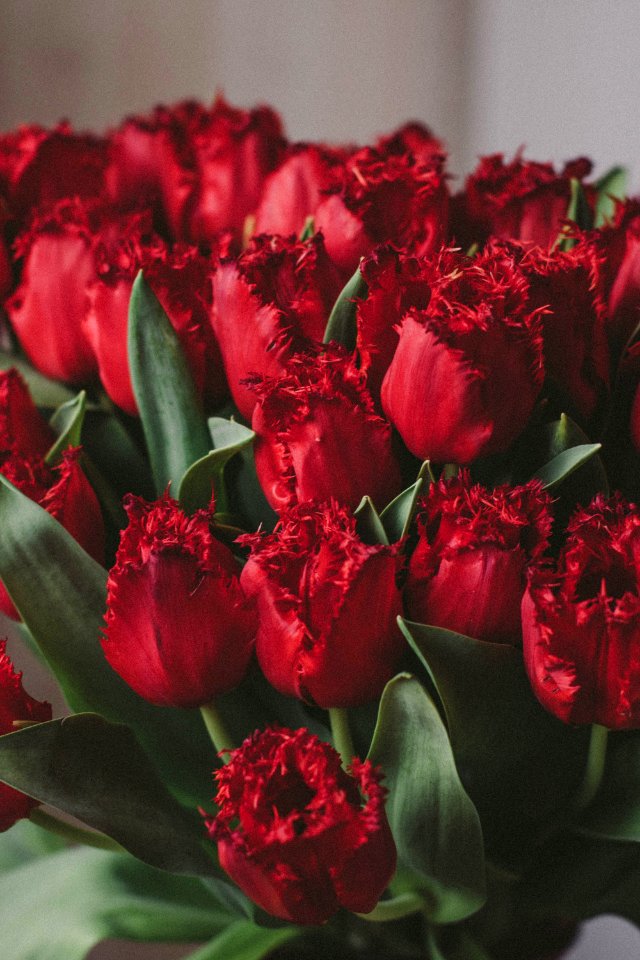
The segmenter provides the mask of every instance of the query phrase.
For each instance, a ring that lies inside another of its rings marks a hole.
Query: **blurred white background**
[[[448,142],[453,172],[464,176],[482,153],[502,151],[510,155],[522,144],[531,159],[561,161],[582,153],[592,157],[600,170],[618,162],[630,167],[634,188],[640,187],[640,68],[640,2],[636,0],[181,0],[2,0],[0,7],[0,130],[28,120],[49,124],[64,116],[79,126],[102,130],[126,114],[189,95],[209,101],[219,88],[233,104],[248,106],[263,100],[280,108],[290,137],[364,141],[409,119],[421,119]],[[605,918],[592,924],[566,960],[627,960],[640,956],[640,934],[628,925]],[[157,947],[133,949],[112,946],[111,957],[169,957]],[[91,957],[108,956],[102,947]]]

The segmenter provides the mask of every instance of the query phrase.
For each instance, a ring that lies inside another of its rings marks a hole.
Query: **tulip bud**
[[[323,924],[340,908],[365,913],[372,911],[396,870],[396,850],[384,809],[386,794],[379,769],[355,759],[346,773],[335,750],[304,729],[271,728],[261,732],[257,731],[230,755],[229,762],[215,773],[219,789],[214,801],[220,812],[207,822],[210,837],[217,842],[220,863],[241,890],[264,910],[282,919],[301,924]]]
[[[259,620],[256,648],[259,664],[270,683],[280,691],[326,708],[353,706],[376,698],[394,672],[405,646],[395,620],[401,612],[400,594],[395,580],[400,566],[399,546],[366,545],[356,534],[354,517],[336,503],[320,505],[305,503],[286,512],[272,535],[247,534],[238,541],[251,547],[251,555],[241,575],[241,583],[247,594],[257,599]]]
[[[412,620],[438,626],[485,641],[520,643],[520,608],[529,566],[546,548],[551,526],[551,498],[536,481],[517,487],[501,486],[491,490],[472,484],[467,472],[458,477],[433,484],[420,503],[417,519],[419,539],[410,561],[405,596],[407,611]]]
[[[242,679],[250,659],[257,620],[239,585],[235,560],[229,549],[211,534],[212,512],[201,510],[189,518],[168,495],[151,504],[129,494],[124,503],[130,522],[122,534],[114,567],[109,571],[105,636],[102,644],[109,665],[143,698],[158,705],[186,707],[202,706],[237,685]]]
[[[567,539],[556,564],[533,568],[522,604],[522,621],[525,664],[534,692],[544,707],[566,723],[577,724],[597,723],[612,729],[640,728],[640,526],[640,510],[618,495],[608,500],[599,494],[587,509],[580,508],[569,523]]]
[[[250,420],[256,401],[255,395],[243,381],[251,375],[277,376],[284,372],[286,363],[293,353],[304,348],[310,341],[322,341],[328,316],[338,290],[337,278],[328,260],[321,236],[317,235],[305,242],[267,236],[255,237],[240,258],[221,261],[212,277],[213,299],[211,322],[222,352],[227,377],[233,398],[243,416]]]
[[[491,252],[472,261],[445,249],[440,256],[428,306],[423,310],[410,309],[401,322],[399,343],[382,385],[382,407],[411,452],[422,459],[468,464],[478,457],[506,450],[527,424],[543,381],[540,313],[528,304],[529,286],[520,268],[512,260]]]
[[[24,381],[15,368],[0,372],[0,450],[15,449],[26,455],[44,457],[56,439],[54,432],[36,408]]]
[[[281,510],[299,502],[332,498],[355,509],[364,495],[368,495],[381,510],[402,488],[400,469],[392,448],[391,426],[375,412],[371,397],[364,386],[364,378],[350,357],[335,346],[321,354],[299,354],[291,358],[283,375],[277,378],[255,379],[250,383],[258,398],[251,423],[256,435],[254,450],[257,474],[266,497],[275,510]]]
[[[0,736],[14,731],[14,721],[27,721],[36,723],[49,721],[53,717],[50,703],[35,700],[26,693],[22,685],[22,674],[14,671],[13,665],[6,651],[6,640],[0,640]],[[28,816],[38,801],[31,798],[7,785],[0,783],[0,832],[6,831],[17,821]]]
[[[393,156],[409,154],[420,164],[427,165],[439,162],[446,158],[446,152],[444,144],[436,137],[429,128],[418,122],[409,122],[387,136],[380,138],[376,145],[376,149],[384,155]]]

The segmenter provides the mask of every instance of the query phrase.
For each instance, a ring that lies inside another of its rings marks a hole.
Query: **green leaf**
[[[400,629],[432,678],[444,707],[457,766],[463,783],[480,813],[487,846],[505,855],[521,856],[525,838],[535,830],[535,825],[563,807],[571,798],[582,776],[589,738],[588,730],[569,727],[546,712],[533,695],[524,667],[521,651],[509,645],[483,642],[437,627],[412,623],[399,618]]]
[[[324,343],[335,341],[341,344],[349,351],[353,351],[356,347],[357,331],[356,317],[357,311],[357,301],[365,299],[368,292],[368,287],[359,267],[341,291],[331,312],[324,335]]]
[[[614,166],[603,175],[595,184],[597,195],[595,209],[595,218],[594,225],[597,229],[612,220],[615,213],[615,200],[624,200],[627,192],[626,186],[627,182],[627,170],[620,166]]]
[[[74,399],[75,395],[74,391],[61,383],[46,377],[37,371],[26,361],[13,355],[0,351],[0,370],[6,370],[15,367],[26,382],[33,400],[37,406],[45,408],[55,408],[62,404]]]
[[[24,818],[0,836],[0,872],[20,866],[32,860],[52,854],[67,848],[68,844],[61,838],[39,827]]]
[[[300,242],[304,242],[312,238],[315,233],[315,222],[313,216],[309,215],[306,218],[300,234]]]
[[[560,453],[533,474],[532,479],[540,480],[545,488],[553,489],[600,451],[602,445],[598,443],[591,443],[578,445]]]
[[[100,643],[106,603],[106,571],[88,556],[66,530],[48,513],[13,487],[4,477],[0,476],[0,576],[27,627],[61,685],[68,703],[76,711],[94,711],[115,722],[122,721],[132,726],[147,753],[158,767],[176,795],[192,803],[204,803],[211,793],[210,771],[213,765],[212,751],[198,712],[159,708],[146,703],[125,684],[106,662]]]
[[[366,543],[372,545],[378,544],[389,545],[389,540],[381,519],[372,501],[368,496],[364,496],[354,512],[356,520],[356,527],[359,537]]]
[[[593,226],[593,213],[587,200],[583,186],[577,178],[570,178],[570,198],[565,219],[574,222],[581,230],[590,230]],[[557,241],[557,247],[562,250],[569,250],[575,245],[576,239],[566,236],[566,229],[563,227]]]
[[[134,283],[130,300],[128,349],[131,378],[150,457],[157,493],[161,494],[169,483],[179,484],[185,472],[193,463],[206,455],[210,448],[209,436],[204,416],[179,339],[159,301],[140,272]]]
[[[2,932],[2,955],[9,960],[83,960],[90,949],[105,938],[157,941],[195,941],[209,939],[228,925],[231,916],[219,908],[213,895],[195,878],[175,876],[149,867],[129,857],[85,848],[74,848],[32,861],[0,874],[0,902],[4,904],[0,917]],[[0,836],[0,858],[5,835]]]
[[[113,724],[94,714],[82,714],[34,725],[0,737],[0,780],[15,788],[76,818],[117,841],[136,857],[151,865],[171,872],[210,875],[215,869],[210,856],[203,850],[204,826],[202,818],[188,814],[167,791],[129,728],[121,724]]]
[[[190,513],[209,504],[213,489],[216,495],[216,512],[224,513],[228,512],[229,506],[224,480],[224,470],[227,462],[244,448],[253,442],[255,435],[253,431],[237,422],[218,417],[213,417],[208,420],[208,426],[214,448],[205,456],[191,465],[182,478],[179,488],[178,497],[184,509]]]
[[[435,706],[417,679],[408,674],[401,674],[388,682],[380,702],[379,715],[369,757],[375,763],[381,765],[389,792],[387,812],[398,850],[400,862],[415,871],[427,896],[429,917],[435,923],[453,923],[475,913],[485,901],[483,840],[479,817],[458,776],[446,730]]]
[[[407,535],[414,517],[418,500],[424,486],[424,480],[421,476],[415,483],[403,491],[385,507],[380,515],[380,519],[386,532],[389,542],[396,542]]]
[[[75,447],[80,445],[81,441],[82,428],[86,409],[86,391],[81,391],[77,396],[59,406],[52,416],[49,422],[58,438],[48,452],[45,458],[47,463],[55,465],[58,461],[63,451],[69,446]]]
[[[260,960],[281,945],[299,936],[300,932],[298,928],[290,926],[275,928],[260,927],[249,921],[239,920],[229,926],[213,940],[188,956],[185,960]]]
[[[581,832],[604,839],[640,843],[640,731],[633,731],[620,735],[609,733],[605,772],[601,786],[591,806],[585,811],[576,827]]]

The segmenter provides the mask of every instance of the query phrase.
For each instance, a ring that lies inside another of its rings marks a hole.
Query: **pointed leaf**
[[[168,483],[173,482],[177,487],[186,470],[197,460],[205,456],[210,448],[209,436],[205,420],[179,339],[159,301],[140,272],[134,283],[130,301],[128,351],[132,384],[144,431],[158,495],[164,491]]]
[[[400,618],[400,628],[432,678],[444,707],[457,766],[464,784],[480,813],[488,846],[515,853],[521,848],[523,839],[535,824],[563,806],[573,794],[582,775],[588,742],[588,731],[569,727],[546,712],[533,695],[524,667],[521,651],[509,645],[483,642],[437,627],[412,623]]]
[[[134,855],[150,865],[176,873],[211,875],[216,868],[203,846],[204,830],[202,819],[187,813],[167,791],[128,726],[109,723],[95,714],[81,714],[34,725],[0,737],[0,780],[9,785],[80,820],[117,841]]]
[[[593,213],[585,195],[584,188],[578,178],[570,178],[570,198],[566,215],[566,219],[574,223],[582,230],[590,230],[593,226]],[[575,246],[576,240],[566,235],[566,228],[563,227],[557,241],[557,247],[562,250],[568,250]]]
[[[324,335],[324,343],[335,341],[341,344],[349,351],[353,351],[356,347],[357,331],[356,317],[357,309],[357,301],[367,298],[368,287],[359,267],[358,267],[339,295],[331,312]]]
[[[27,361],[8,353],[0,351],[0,370],[6,370],[15,367],[26,382],[33,400],[37,406],[45,408],[55,408],[64,403],[74,399],[75,395],[74,391],[61,383],[45,376],[34,369]]]
[[[419,497],[425,484],[423,478],[419,478],[413,485],[403,491],[385,507],[380,516],[381,520],[390,542],[396,542],[407,535],[414,517]]]
[[[615,200],[622,200],[626,197],[627,171],[623,166],[615,166],[605,173],[596,183],[597,199],[596,199],[594,227],[598,228],[612,220],[615,213]]]
[[[550,489],[555,487],[600,451],[602,444],[596,443],[594,444],[581,444],[564,451],[555,456],[552,460],[536,471],[532,478],[540,480],[545,488]]]
[[[2,930],[2,956],[11,960],[84,960],[89,950],[106,937],[156,941],[189,941],[209,939],[228,925],[231,916],[219,908],[214,897],[196,878],[175,876],[149,867],[130,857],[86,848],[72,848],[32,861],[0,874],[0,923]],[[0,857],[6,834],[0,835]]]
[[[202,803],[210,796],[211,747],[198,714],[194,712],[158,708],[146,703],[127,687],[105,660],[100,643],[106,599],[106,571],[90,558],[60,524],[38,505],[26,497],[0,475],[0,576],[20,614],[61,685],[68,703],[76,711],[96,711],[109,720],[125,722],[132,726],[148,754],[167,778],[174,792],[191,802]]]
[[[58,461],[63,451],[69,446],[80,446],[82,430],[86,408],[86,391],[81,391],[76,397],[64,403],[57,408],[49,421],[58,438],[48,452],[45,458],[47,463],[55,465]]]
[[[273,952],[276,948],[300,935],[299,929],[291,926],[272,928],[260,927],[249,921],[239,920],[229,926],[213,940],[185,958],[185,960],[260,960]]]
[[[306,218],[300,234],[300,242],[306,241],[312,238],[315,233],[315,221],[313,216],[309,215]]]
[[[224,484],[224,469],[228,461],[243,449],[253,442],[255,435],[253,431],[237,422],[218,417],[213,417],[208,420],[208,427],[214,448],[205,456],[191,465],[182,478],[179,488],[178,498],[186,511],[190,513],[209,504],[213,490],[216,496],[216,511],[224,513],[228,511],[228,498]]]
[[[389,545],[389,540],[381,519],[371,499],[365,495],[354,512],[357,523],[357,532],[360,538],[366,543],[372,545],[378,544]]]
[[[380,702],[379,715],[369,757],[375,763],[381,765],[389,792],[387,812],[401,862],[416,872],[427,896],[429,917],[435,923],[456,922],[476,912],[483,904],[485,896],[483,841],[479,817],[458,776],[446,730],[435,705],[417,679],[408,674],[402,674],[388,682]]]

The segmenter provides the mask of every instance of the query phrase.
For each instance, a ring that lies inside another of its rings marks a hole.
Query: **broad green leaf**
[[[380,516],[383,525],[390,542],[396,542],[407,535],[414,517],[418,500],[424,486],[424,480],[421,476],[413,485],[403,491],[385,507]]]
[[[260,927],[250,921],[238,920],[219,934],[210,942],[188,956],[185,960],[260,960],[281,945],[299,936],[301,930],[292,926],[273,928]]]
[[[533,695],[524,667],[521,651],[509,645],[483,642],[437,627],[412,623],[399,618],[400,628],[432,678],[444,707],[456,763],[463,783],[479,811],[488,847],[506,855],[520,855],[524,840],[537,824],[565,805],[573,795],[582,776],[588,743],[588,731],[567,726],[545,711]]]
[[[213,490],[216,496],[216,512],[226,514],[229,509],[228,497],[225,489],[224,472],[227,462],[244,448],[253,442],[255,435],[253,431],[239,423],[218,417],[213,417],[208,420],[208,426],[214,448],[205,456],[191,465],[182,478],[178,492],[178,497],[184,509],[190,513],[209,504]]]
[[[366,543],[373,545],[378,544],[389,545],[389,540],[380,516],[377,511],[371,499],[365,495],[354,512],[356,519],[358,536]]]
[[[544,487],[550,489],[554,488],[600,451],[602,444],[596,443],[578,445],[562,452],[557,455],[534,474],[532,479],[536,479],[542,482]]]
[[[141,419],[158,494],[162,493],[169,483],[179,484],[185,472],[193,463],[206,455],[210,448],[207,426],[180,341],[159,301],[140,272],[133,285],[129,310],[128,353],[132,384]]]
[[[81,391],[77,396],[59,406],[50,419],[50,424],[57,435],[57,439],[48,452],[45,459],[50,464],[56,464],[64,450],[69,446],[80,446],[83,423],[86,409],[86,391]]]
[[[24,818],[0,836],[0,873],[22,865],[32,860],[47,856],[67,848],[68,844],[61,838],[39,827]]]
[[[388,682],[380,702],[379,715],[369,757],[375,763],[381,765],[389,792],[387,812],[398,850],[400,862],[416,872],[427,897],[429,918],[435,923],[453,923],[475,913],[485,901],[485,887],[483,841],[479,817],[459,778],[445,727],[433,702],[416,678],[408,674],[401,674]]]
[[[37,406],[45,408],[56,408],[60,405],[74,399],[75,392],[58,381],[50,379],[37,371],[26,361],[21,358],[5,352],[0,352],[0,370],[6,370],[15,367],[26,382],[34,402]]]
[[[155,491],[149,465],[140,448],[116,414],[100,410],[88,410],[85,419],[85,427],[83,437],[83,447],[102,476],[106,478],[120,499],[127,492],[134,492],[150,500],[154,498]]]
[[[367,298],[368,287],[359,267],[341,291],[331,312],[324,335],[324,343],[335,341],[341,344],[349,351],[353,351],[356,347],[357,331],[356,317],[357,309],[357,301]]]
[[[582,429],[569,417],[563,413],[558,420],[546,425],[545,429],[547,441],[547,459],[551,460],[562,453],[583,445],[589,445],[589,439]],[[595,454],[588,460],[588,480],[592,484],[594,493],[599,491],[608,495],[608,481],[605,469],[600,456]]]
[[[606,172],[595,184],[597,193],[594,225],[597,229],[612,220],[615,212],[615,200],[624,200],[627,192],[626,186],[627,182],[627,170],[620,166],[615,166]]]
[[[171,872],[209,875],[216,869],[202,845],[205,834],[202,818],[188,814],[167,791],[129,728],[121,724],[113,724],[94,714],[83,714],[38,724],[0,737],[0,780],[15,788],[76,818],[117,841],[135,856],[151,865]]]
[[[0,916],[2,956],[10,960],[83,960],[90,949],[105,938],[158,941],[197,941],[209,939],[229,924],[231,916],[219,908],[214,897],[196,878],[180,877],[150,868],[130,857],[86,848],[72,848],[32,861],[0,874]],[[0,859],[2,855],[3,834],[0,838]]]
[[[129,724],[173,791],[193,805],[204,802],[211,794],[210,770],[213,766],[213,752],[197,712],[159,708],[146,703],[125,684],[106,662],[100,643],[106,600],[106,571],[90,558],[60,524],[44,510],[17,490],[0,475],[0,576],[31,634],[57,678],[72,709],[77,712],[94,711],[110,720]]]
[[[640,843],[640,732],[633,731],[620,735],[609,733],[606,765],[601,787],[591,805],[584,813],[576,826],[582,832],[605,839]]]

